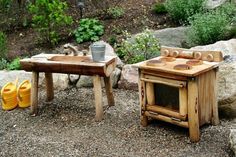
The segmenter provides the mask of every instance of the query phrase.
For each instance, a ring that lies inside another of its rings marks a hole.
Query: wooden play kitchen
[[[219,62],[223,60],[221,51],[200,51],[177,48],[165,47],[161,47],[161,56],[143,62],[138,64],[139,72],[139,93],[141,109],[141,123],[144,127],[148,125],[148,120],[152,118],[171,123],[182,127],[189,128],[190,140],[196,142],[200,140],[200,132],[199,127],[205,124],[210,123],[216,126],[219,122],[217,100],[217,77]]]
[[[62,73],[71,74],[88,75],[93,76],[93,80],[95,97],[95,103],[96,113],[95,120],[100,121],[103,117],[102,92],[101,77],[105,78],[104,79],[106,92],[108,101],[108,105],[113,106],[114,104],[114,99],[112,91],[112,87],[111,83],[110,76],[116,66],[116,57],[110,56],[106,56],[104,61],[96,62],[93,61],[91,56],[66,56],[62,54],[40,54],[30,58],[24,59],[20,61],[21,66],[23,70],[30,71],[32,72],[32,77],[31,100],[31,111],[33,115],[36,115],[38,106],[38,91],[39,73],[44,71],[46,80],[46,101],[50,101],[54,99],[53,84],[53,80],[52,73]]]

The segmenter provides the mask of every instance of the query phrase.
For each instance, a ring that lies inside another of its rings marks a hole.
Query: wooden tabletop
[[[62,54],[40,54],[30,57],[32,58],[28,58],[20,60],[21,67],[23,70],[30,71],[42,72],[59,73],[81,74],[82,75],[94,75],[96,74],[102,76],[109,76],[116,66],[116,57],[114,56],[106,56],[104,61],[99,62],[95,62],[92,60],[92,56],[89,55],[85,56],[66,56]]]

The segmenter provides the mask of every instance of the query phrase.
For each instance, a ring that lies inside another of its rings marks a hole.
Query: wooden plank
[[[101,121],[103,118],[103,113],[102,98],[102,92],[101,79],[99,75],[97,75],[93,76],[93,78],[94,91],[95,99],[95,106],[96,110],[95,121]]]
[[[201,54],[201,60],[208,61],[208,55],[212,55],[213,57],[213,62],[219,62],[223,61],[223,55],[221,51],[216,51],[202,50],[192,49],[188,49],[173,47],[162,46],[161,49],[161,55],[164,56],[170,56],[170,57],[175,55],[176,53],[174,52],[178,52],[178,56],[176,57],[183,58],[187,58],[191,59],[196,58],[197,53],[198,54]],[[169,53],[166,53],[167,52]],[[167,54],[169,55],[166,55]]]
[[[141,81],[141,77],[142,79],[144,75],[142,74],[140,70],[139,71],[139,83],[138,81],[139,89],[139,96],[140,108],[141,124],[144,128],[145,127],[148,125],[148,119],[146,115],[144,113],[146,109],[146,101],[147,103],[146,96],[146,89],[145,82],[143,81]]]
[[[215,68],[213,74],[214,78],[212,80],[213,89],[214,93],[213,91],[212,102],[212,124],[214,125],[218,125],[219,123],[218,107],[217,97],[218,85],[217,87],[218,75],[218,67],[216,70]]]
[[[203,64],[201,65],[196,66],[192,66],[192,68],[188,70],[175,70],[174,67],[175,65],[180,64],[185,64],[188,60],[189,59],[179,58],[172,62],[166,62],[165,66],[147,66],[146,63],[147,61],[142,64],[139,65],[139,68],[143,70],[150,70],[158,72],[167,73],[169,73],[173,75],[178,75],[190,77],[194,77],[199,75],[203,73],[213,69],[219,66],[219,63],[217,62],[209,62],[203,61]],[[153,59],[157,59],[157,60],[161,58],[161,56]]]
[[[192,142],[196,142],[200,140],[199,120],[198,115],[198,108],[199,110],[198,101],[198,88],[196,78],[191,78],[193,79],[188,82],[188,115],[189,129],[190,139]]]
[[[187,114],[187,102],[188,104],[187,100],[188,102],[187,95],[187,88],[179,88],[179,110],[180,116],[186,116]]]
[[[170,79],[160,77],[156,77],[151,75],[144,75],[144,78],[146,79],[142,79],[148,82],[157,83],[163,84],[171,86],[180,88],[185,87],[186,87],[186,82],[184,81],[182,81]]]
[[[32,75],[32,81],[31,96],[31,112],[32,116],[36,116],[37,115],[38,107],[38,88],[39,74],[38,72],[34,72],[33,70]]]
[[[54,96],[53,80],[53,78],[52,73],[45,73],[46,85],[46,101],[49,102],[53,100]]]
[[[105,88],[107,97],[108,105],[110,106],[114,106],[115,105],[114,98],[112,90],[112,86],[110,77],[104,77]]]
[[[181,114],[177,111],[176,111],[163,107],[156,105],[148,105],[150,104],[146,105],[146,110],[148,111],[157,112],[155,113],[166,115],[164,116],[174,117],[181,120],[186,120],[186,115],[181,116],[183,115],[179,115]]]
[[[154,88],[154,84],[149,82],[146,82],[146,89],[147,103],[151,105],[154,105],[155,103],[155,95]]]
[[[174,119],[173,118],[158,114],[154,112],[146,111],[145,114],[146,116],[154,118],[160,120],[176,125],[186,128],[189,128],[189,125],[187,121],[178,121]]]
[[[169,72],[162,72],[158,71],[158,72],[155,70],[146,69],[142,69],[142,73],[146,75],[150,75],[158,77],[167,78],[177,80],[186,81],[187,79],[187,77],[186,76],[182,76],[168,73]]]

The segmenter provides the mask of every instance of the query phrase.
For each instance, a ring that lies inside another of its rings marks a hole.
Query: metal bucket
[[[91,45],[90,48],[92,55],[93,61],[97,62],[102,61],[106,60],[105,59],[105,51],[106,45],[104,44],[95,43]]]

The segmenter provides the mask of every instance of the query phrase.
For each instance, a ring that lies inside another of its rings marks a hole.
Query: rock
[[[121,60],[117,55],[114,50],[112,46],[106,42],[102,41],[99,41],[95,43],[104,44],[106,45],[105,54],[107,56],[116,56],[117,58],[117,66],[122,67],[124,64]]]
[[[6,83],[10,82],[14,82],[16,79],[17,77],[18,79],[18,86],[22,81],[26,80],[30,80],[31,82],[31,76],[32,76],[31,72],[27,72],[23,70],[15,70],[11,71],[1,70],[0,73],[0,88],[2,88]],[[42,77],[43,79],[42,75],[40,75],[39,80],[39,84],[42,84],[42,79],[43,81]]]
[[[93,81],[92,76],[89,76],[81,75],[79,80],[76,85],[76,87],[93,87]],[[118,68],[116,68],[112,73],[110,77],[111,77],[112,87],[115,88],[118,86],[118,82],[120,78],[121,72],[122,71]],[[104,81],[102,78],[102,87],[104,87]]]
[[[69,77],[69,82],[72,84],[76,84],[79,79],[80,75],[72,74],[70,74]]]
[[[134,90],[138,90],[138,68],[137,68],[132,65],[128,64],[129,65],[125,65],[122,69],[120,82],[119,80],[118,84],[118,88],[127,89]]]
[[[218,7],[222,5],[229,0],[206,0],[204,6],[205,4],[205,8],[208,9],[213,9]]]
[[[232,40],[224,41],[220,41],[210,45],[194,47],[190,49],[203,50],[213,50],[222,51],[225,59],[220,65],[219,71],[218,88],[218,94],[219,110],[219,114],[224,117],[230,117],[228,118],[236,117],[236,86],[235,82],[236,74],[236,39],[230,39]]]
[[[189,28],[185,27],[177,27],[175,28],[168,28],[155,31],[154,34],[158,39],[161,45],[165,46],[176,47],[183,47],[183,43],[185,43],[187,39],[187,34],[186,36],[187,30]]]
[[[230,147],[233,151],[236,156],[236,129],[230,129],[230,133],[229,138]]]
[[[93,87],[93,81],[92,76],[81,75],[79,80],[78,81],[76,85],[76,87],[80,87],[78,88],[83,87]]]
[[[53,73],[53,84],[54,90],[64,90],[69,87],[69,79],[67,74],[65,74]],[[43,80],[43,87],[45,87],[45,77]]]

